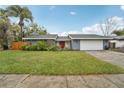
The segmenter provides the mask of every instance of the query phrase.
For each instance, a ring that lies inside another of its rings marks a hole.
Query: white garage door
[[[80,40],[80,50],[103,50],[103,40]]]

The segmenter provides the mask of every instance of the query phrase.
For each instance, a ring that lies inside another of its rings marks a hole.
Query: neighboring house
[[[112,40],[110,40],[110,47],[113,48],[120,48],[124,47],[124,36],[117,36],[112,38],[114,39]]]
[[[32,43],[30,44],[34,44],[38,41],[43,41],[41,40],[48,42],[50,44],[55,44],[61,48],[63,48],[75,50],[103,50],[109,47],[109,40],[113,39],[110,37],[102,36],[91,34],[70,34],[67,36],[59,36],[56,34],[48,34],[48,35],[32,36],[23,38],[23,40]]]

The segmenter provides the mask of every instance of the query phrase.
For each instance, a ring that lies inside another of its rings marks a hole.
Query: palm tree
[[[11,16],[18,17],[19,17],[19,23],[18,23],[21,29],[20,33],[21,32],[20,38],[21,36],[21,40],[23,36],[24,38],[24,33],[23,35],[24,32],[23,31],[24,21],[29,21],[29,19],[32,23],[33,19],[32,12],[26,7],[22,7],[18,5],[12,5],[8,7],[7,8],[7,9]]]
[[[0,43],[3,49],[8,49],[8,45],[7,32],[10,25],[9,17],[8,19],[9,14],[6,10],[2,9],[0,9]]]

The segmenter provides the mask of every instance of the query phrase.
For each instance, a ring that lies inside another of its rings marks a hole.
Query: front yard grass
[[[119,67],[106,62],[98,59],[84,52],[80,51],[58,51],[54,52],[50,51],[1,51],[0,54],[0,72],[1,74],[5,73],[18,74],[34,74],[51,75],[72,75],[89,74],[107,74],[124,73],[124,69],[123,69]]]

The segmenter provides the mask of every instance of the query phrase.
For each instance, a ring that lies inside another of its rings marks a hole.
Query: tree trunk
[[[4,40],[0,39],[0,50],[3,50],[3,41]]]
[[[19,25],[21,29],[21,35],[20,33],[21,37],[20,35],[21,40],[21,42],[24,35],[23,34],[23,25],[24,27],[23,19],[25,19],[21,17],[19,23]]]
[[[20,26],[21,30],[20,33],[21,31],[20,36],[21,42],[22,40],[22,39],[24,36],[23,30],[23,26],[21,24]]]
[[[16,41],[16,31],[13,31],[14,41]]]
[[[24,27],[20,26],[21,30],[21,40],[22,42],[23,34],[23,28]]]
[[[8,48],[8,41],[6,33],[4,33],[3,41],[2,46],[4,50],[7,50]]]

